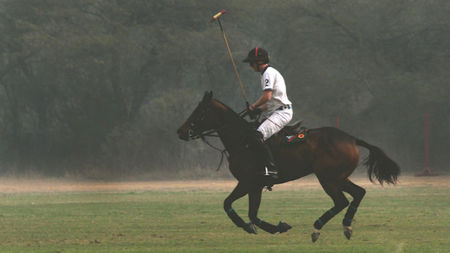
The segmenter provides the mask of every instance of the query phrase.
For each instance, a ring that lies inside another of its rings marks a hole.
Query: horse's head
[[[218,123],[215,116],[213,108],[213,96],[212,92],[206,92],[202,100],[193,112],[180,128],[177,131],[179,138],[183,140],[195,139],[201,137],[202,133],[206,131],[216,129]]]

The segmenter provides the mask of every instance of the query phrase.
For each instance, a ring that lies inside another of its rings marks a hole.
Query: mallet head
[[[226,13],[226,12],[223,8],[223,10],[214,15],[210,20],[210,23],[214,22],[216,20],[222,15]]]

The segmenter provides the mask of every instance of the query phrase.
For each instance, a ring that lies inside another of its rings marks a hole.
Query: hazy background
[[[271,62],[285,77],[289,96],[294,105],[294,120],[302,119],[307,127],[334,126],[339,116],[341,129],[381,148],[401,165],[403,172],[419,172],[425,165],[424,146],[425,114],[430,113],[430,167],[436,171],[448,171],[450,139],[450,2],[446,0],[310,1],[259,1],[117,0],[0,0],[0,174],[78,175],[99,178],[119,178],[146,174],[159,175],[163,173],[194,174],[215,169],[221,156],[201,142],[183,142],[177,139],[176,130],[193,110],[206,90],[212,90],[216,98],[238,111],[244,110],[244,104],[217,24],[208,24],[209,18],[223,8],[228,11],[222,20],[247,93],[252,101],[259,95],[259,76],[241,61],[254,46],[264,47],[271,55]]]

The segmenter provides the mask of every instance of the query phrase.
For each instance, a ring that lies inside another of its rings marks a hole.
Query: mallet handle
[[[234,60],[226,35],[220,22],[220,20],[218,20],[222,33],[230,60],[231,60],[232,66],[238,82],[240,86],[242,95],[246,101],[246,102],[248,106],[248,98],[247,96],[241,80],[238,73],[236,65],[234,61]]]
[[[226,35],[219,18],[220,16],[226,13],[226,12],[224,9],[212,17],[210,21],[211,23],[217,20],[223,36],[227,50],[229,56],[232,64],[233,68],[235,74],[241,89],[241,92],[243,96],[246,101],[247,109],[249,106],[248,99],[244,88],[242,82],[240,78],[237,70],[236,65],[233,58]]]

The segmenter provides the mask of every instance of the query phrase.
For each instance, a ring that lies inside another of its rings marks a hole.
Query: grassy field
[[[313,179],[297,181],[293,184],[275,187],[273,192],[264,192],[259,217],[273,224],[281,220],[294,226],[288,233],[271,235],[259,229],[259,235],[250,235],[233,225],[224,212],[222,206],[223,200],[233,188],[234,182],[195,182],[144,182],[108,184],[91,182],[86,184],[70,182],[48,181],[22,181],[12,182],[0,180],[0,226],[0,252],[378,252],[450,252],[450,177],[439,177],[437,185],[431,178],[420,178],[413,182],[406,180],[394,187],[384,187],[368,184],[367,178],[360,179],[367,191],[353,225],[353,236],[350,241],[344,237],[341,225],[343,213],[334,218],[322,229],[321,236],[316,243],[312,243],[310,236],[313,222],[333,204]],[[234,203],[234,209],[247,221],[247,196]]]

